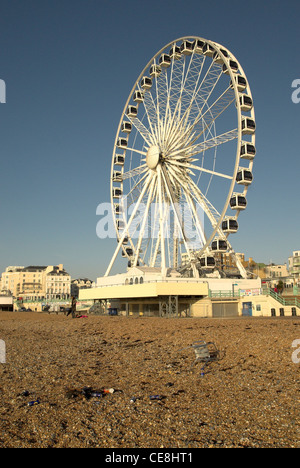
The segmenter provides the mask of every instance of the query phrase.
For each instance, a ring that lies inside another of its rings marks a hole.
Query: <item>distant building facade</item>
[[[293,251],[293,255],[290,257],[289,258],[289,272],[293,279],[295,285],[300,286],[300,250],[298,251]]]
[[[7,293],[11,293],[12,297],[36,301],[36,300],[47,299],[66,299],[70,298],[71,292],[71,277],[64,269],[62,264],[55,266],[30,266],[26,267],[22,266],[11,266],[7,267],[1,278],[0,291]]]
[[[87,278],[79,278],[71,281],[71,295],[75,297],[78,297],[79,295],[79,290],[82,289],[86,289],[91,288],[95,286],[95,283],[91,280]]]

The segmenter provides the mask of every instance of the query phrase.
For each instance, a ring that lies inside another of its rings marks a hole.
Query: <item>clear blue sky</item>
[[[105,272],[116,245],[116,240],[100,240],[96,235],[98,203],[110,201],[109,184],[111,160],[115,135],[125,102],[137,77],[153,55],[167,43],[183,36],[199,36],[221,43],[234,53],[243,66],[250,84],[254,100],[257,126],[257,154],[254,166],[254,182],[248,192],[248,209],[239,216],[239,232],[230,238],[235,250],[262,262],[285,263],[292,251],[300,249],[299,187],[300,175],[299,139],[300,105],[291,102],[292,80],[300,78],[299,41],[300,2],[271,0],[244,2],[234,0],[209,2],[200,0],[153,0],[149,2],[142,0],[0,0],[0,78],[6,82],[6,104],[0,104],[1,183],[0,188],[0,273],[9,265],[43,265],[63,263],[73,277],[85,276],[95,279]],[[116,264],[115,273],[122,267]]]

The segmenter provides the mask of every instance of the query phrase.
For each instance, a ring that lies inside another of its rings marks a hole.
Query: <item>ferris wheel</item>
[[[253,179],[252,167],[256,151],[255,144],[255,118],[252,96],[246,76],[240,64],[230,51],[216,42],[197,37],[184,37],[171,42],[158,51],[145,67],[136,81],[126,102],[118,127],[113,151],[111,173],[111,203],[117,239],[117,246],[105,275],[109,275],[113,264],[120,253],[125,258],[129,267],[139,266],[160,267],[163,273],[168,267],[183,272],[188,270],[193,277],[204,276],[215,268],[217,254],[227,253],[233,256],[241,276],[246,278],[246,272],[229,241],[229,235],[238,232],[238,216],[247,206],[247,191]]]

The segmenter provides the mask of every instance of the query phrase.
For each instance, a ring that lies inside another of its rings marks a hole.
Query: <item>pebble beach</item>
[[[0,448],[181,448],[300,448],[300,364],[292,361],[293,341],[300,338],[300,317],[253,318],[249,317],[219,319],[100,316],[92,315],[73,319],[62,314],[0,312],[0,340],[4,340],[6,349],[5,362],[0,364]],[[195,362],[194,341],[214,342],[219,352],[218,359],[203,367],[203,363]]]

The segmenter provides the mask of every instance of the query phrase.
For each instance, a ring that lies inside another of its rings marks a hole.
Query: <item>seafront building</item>
[[[87,278],[80,278],[76,279],[73,279],[71,282],[71,295],[77,298],[78,298],[80,288],[81,289],[87,289],[91,288],[95,286],[95,283],[91,280]]]
[[[176,270],[169,269],[163,277],[159,268],[139,267],[128,268],[127,273],[98,278],[94,287],[88,290],[83,289],[79,291],[79,300],[83,303],[94,302],[98,313],[119,313],[125,315],[155,315],[160,316],[227,317],[247,315],[252,316],[289,316],[300,315],[300,302],[297,289],[294,282],[300,269],[300,251],[293,253],[292,269],[288,270],[286,264],[280,265],[257,263],[251,257],[246,262],[244,253],[237,254],[248,274],[248,278],[239,278],[236,274],[236,266],[229,255],[221,254],[216,258],[219,265],[219,274],[211,274],[199,279],[181,277]],[[295,295],[288,297],[276,293],[276,288],[280,280],[285,288],[293,286],[292,291]],[[227,277],[221,277],[226,270]],[[183,264],[186,259],[182,257]]]
[[[26,301],[36,301],[56,299],[69,299],[71,294],[71,275],[64,270],[63,263],[56,266],[51,265],[47,266],[11,266],[7,267],[1,278],[0,291],[5,294],[9,293],[16,299]]]
[[[289,257],[289,272],[293,279],[295,285],[300,286],[300,250],[296,251],[293,251],[293,255]]]

